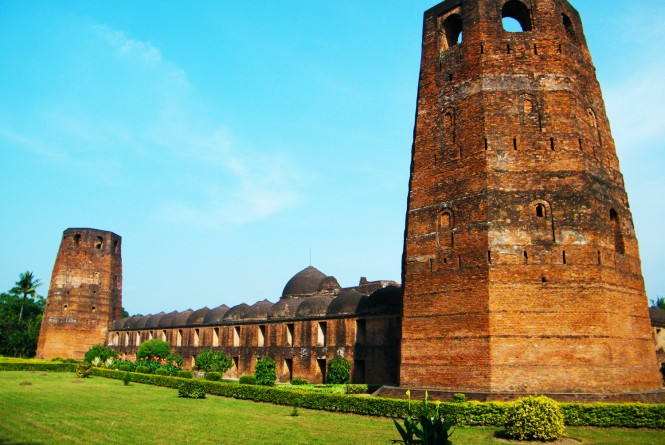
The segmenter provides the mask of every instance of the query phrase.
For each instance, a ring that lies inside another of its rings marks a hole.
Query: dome
[[[283,290],[282,297],[313,295],[319,290],[321,283],[327,276],[312,266],[309,266],[296,274],[289,280]]]
[[[402,307],[402,288],[395,286],[388,286],[374,292],[360,305],[359,310],[365,313],[374,314],[400,314]]]
[[[242,303],[229,309],[225,314],[223,318],[224,321],[231,320],[241,320],[246,318],[249,307],[246,303]]]
[[[203,324],[206,325],[218,324],[222,322],[224,316],[229,309],[225,304],[223,304],[209,311],[205,316],[203,320]]]
[[[127,316],[126,318],[118,319],[113,321],[113,329],[115,330],[119,330],[124,328],[125,324],[127,324],[129,318]]]
[[[160,313],[148,316],[149,317],[146,323],[145,327],[148,328],[156,328],[158,327],[161,320],[166,314],[162,311]]]
[[[186,322],[187,326],[198,325],[203,324],[203,320],[210,310],[207,306],[197,310],[192,313],[188,318]]]
[[[267,316],[273,306],[273,303],[267,300],[263,300],[256,303],[249,307],[246,316],[247,319],[267,319]]]
[[[171,325],[172,327],[181,326],[185,326],[187,323],[188,318],[190,317],[193,312],[191,308],[177,314],[173,319]]]
[[[146,323],[149,318],[149,316],[135,316],[130,318],[129,328],[134,329],[142,329],[145,327]]]
[[[179,314],[176,310],[172,312],[167,314],[162,317],[161,318],[158,323],[158,327],[163,328],[168,328],[172,326],[173,319]]]
[[[307,298],[300,304],[296,312],[296,317],[302,317],[321,316],[326,314],[326,311],[329,305],[334,298],[333,296],[327,295],[320,295]]]
[[[289,298],[284,298],[279,301],[272,306],[272,308],[268,314],[268,319],[294,318],[296,314],[297,310],[300,305],[306,299],[295,297],[291,297]]]
[[[341,292],[328,306],[327,313],[331,315],[350,314],[358,313],[360,307],[367,298],[367,297],[363,295],[354,289],[350,289]]]

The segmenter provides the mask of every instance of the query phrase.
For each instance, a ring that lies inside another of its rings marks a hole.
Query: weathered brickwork
[[[602,98],[578,14],[566,0],[448,0],[425,12],[422,55],[408,203],[403,269],[404,303],[400,374],[400,386],[439,388],[443,390],[491,392],[610,392],[657,389],[662,386],[656,362],[638,250],[631,215]],[[523,32],[505,32],[501,17],[515,18]]]
[[[204,347],[222,351],[233,359],[234,365],[225,376],[234,379],[245,373],[254,373],[256,361],[261,357],[275,358],[279,382],[288,382],[295,377],[302,377],[313,383],[324,382],[328,361],[337,355],[343,357],[352,364],[351,379],[353,383],[396,383],[398,379],[398,363],[402,290],[392,281],[368,282],[362,278],[359,285],[351,288],[341,288],[334,277],[325,275],[311,266],[297,274],[286,284],[282,297],[275,305],[266,299],[250,306],[244,303],[230,308],[224,305],[215,308],[127,318],[116,321],[109,332],[107,344],[124,353],[135,354],[140,343],[155,337],[171,342],[174,351],[185,359],[185,367],[194,367],[194,359]]]
[[[92,229],[82,229],[72,228],[64,232],[53,270],[38,341],[37,358],[52,358],[56,357],[82,359],[91,346],[104,343],[111,322],[122,317],[122,280],[121,237],[111,232]]]

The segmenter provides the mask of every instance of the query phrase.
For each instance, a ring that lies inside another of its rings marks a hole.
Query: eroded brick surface
[[[658,389],[661,385],[654,353],[637,241],[607,116],[578,13],[565,1],[448,0],[425,13],[422,56],[407,215],[403,280],[405,292],[401,352],[400,385],[486,392],[595,392]],[[503,30],[502,15],[519,19],[524,32],[509,33]],[[464,41],[456,43],[460,30]]]

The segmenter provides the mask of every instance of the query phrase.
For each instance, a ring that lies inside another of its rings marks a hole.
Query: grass
[[[336,444],[389,444],[398,437],[391,420],[300,409],[298,417],[291,417],[292,408],[209,396],[205,400],[179,399],[176,390],[133,383],[125,387],[121,381],[99,378],[77,379],[73,373],[13,372],[0,372],[0,444],[99,444],[122,443],[163,444],[195,443],[200,444]],[[567,429],[565,433],[585,444],[612,445],[665,444],[665,432],[650,430],[590,429]],[[458,428],[452,437],[454,445],[501,445],[493,436],[499,431],[494,428]]]

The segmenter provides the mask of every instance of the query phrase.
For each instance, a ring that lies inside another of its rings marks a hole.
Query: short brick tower
[[[37,358],[51,358],[55,357],[81,359],[91,346],[105,343],[109,325],[113,320],[121,318],[122,310],[122,278],[121,237],[111,232],[85,228],[65,230],[53,270],[38,342]]]
[[[406,224],[403,271],[404,296],[400,375],[401,387],[497,393],[605,393],[652,390],[662,388],[651,337],[648,307],[632,218],[601,93],[577,11],[566,0],[448,0],[425,12],[422,52]],[[523,31],[506,32],[501,18],[514,19]]]

